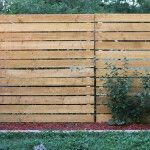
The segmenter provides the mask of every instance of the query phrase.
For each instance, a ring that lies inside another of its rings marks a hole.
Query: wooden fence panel
[[[107,106],[107,102],[106,89],[103,88],[103,81],[100,79],[105,77],[106,73],[110,73],[106,68],[106,62],[114,65],[119,68],[123,68],[123,62],[121,62],[124,58],[128,58],[128,65],[129,69],[127,73],[128,76],[134,78],[133,88],[130,94],[136,94],[140,91],[141,87],[140,81],[135,74],[136,69],[139,73],[139,76],[145,75],[146,71],[150,73],[150,38],[149,34],[150,30],[150,14],[134,14],[130,15],[124,14],[95,14],[95,34],[96,46],[95,44],[96,52],[96,59],[97,57],[96,66],[96,71],[97,83],[96,81],[97,89],[97,99],[96,97],[97,103],[96,109],[97,115],[97,121],[99,122],[103,121],[107,121],[111,118],[110,111]],[[122,78],[123,76],[121,69],[119,73]]]
[[[94,122],[94,66],[93,60],[94,56],[94,36],[93,32],[94,28],[94,15],[6,15],[0,15],[0,110],[0,122]]]

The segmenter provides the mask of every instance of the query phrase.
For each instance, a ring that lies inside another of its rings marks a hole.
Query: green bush
[[[132,89],[133,78],[127,76],[128,69],[128,60],[125,58],[123,61],[123,68],[121,69],[114,65],[106,63],[107,67],[106,69],[109,71],[103,78],[104,84],[102,85],[106,88],[107,92],[107,96],[109,97],[108,102],[108,107],[110,108],[112,115],[112,120],[109,121],[110,124],[116,124],[120,125],[125,124],[132,122],[140,122],[143,115],[144,107],[143,102],[138,94],[137,95],[133,95],[129,94],[131,89]]]

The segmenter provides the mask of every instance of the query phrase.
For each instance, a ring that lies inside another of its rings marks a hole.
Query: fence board
[[[42,42],[36,41],[26,41],[22,42],[0,42],[0,50],[32,50],[37,49],[35,50],[44,49],[48,50],[53,49],[93,49],[93,42],[91,41],[72,41],[74,42],[68,41],[40,41]]]
[[[56,58],[54,59],[61,58],[93,58],[93,56],[94,52],[92,51],[83,51],[79,50],[81,51],[0,51],[0,59],[47,59]]]
[[[93,33],[91,32],[57,32],[53,31],[53,32],[24,32],[26,33],[20,32],[15,32],[17,33],[9,32],[1,32],[0,35],[0,41],[41,41],[54,40],[59,41],[63,40],[67,40],[71,41],[70,40],[74,41],[81,40],[93,40]]]
[[[94,96],[0,96],[0,104],[11,104],[9,105],[14,104],[42,104],[40,105],[46,104],[44,105],[49,104],[66,104],[64,105],[73,104],[93,104],[94,102]]]

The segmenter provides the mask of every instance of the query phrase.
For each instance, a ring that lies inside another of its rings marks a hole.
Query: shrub
[[[106,69],[110,72],[103,76],[103,80],[104,82],[103,87],[105,87],[107,91],[108,101],[108,107],[110,108],[112,115],[112,120],[109,121],[110,124],[117,124],[119,125],[126,124],[130,122],[137,122],[141,121],[142,115],[143,117],[143,112],[144,108],[143,103],[141,100],[140,96],[136,95],[133,95],[129,94],[130,91],[132,87],[133,79],[133,78],[127,76],[128,70],[128,60],[125,58],[124,57],[123,63],[123,67],[121,68],[117,68],[117,66],[110,64],[106,63]]]

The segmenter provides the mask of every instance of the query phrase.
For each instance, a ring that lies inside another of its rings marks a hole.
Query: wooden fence
[[[118,60],[126,57],[130,59],[129,64],[131,68],[129,71],[129,76],[133,76],[133,70],[139,68],[143,74],[145,67],[149,69],[150,63],[150,15],[117,15],[101,15],[97,14],[93,15],[85,14],[87,15],[0,15],[0,122],[91,122],[95,121],[99,122],[108,120],[111,116],[107,106],[107,100],[106,93],[102,86],[102,82],[98,79],[106,73],[105,62],[108,59],[120,67],[122,65]],[[140,88],[137,81],[133,90],[137,91],[137,88]],[[99,89],[105,92],[99,94]]]

